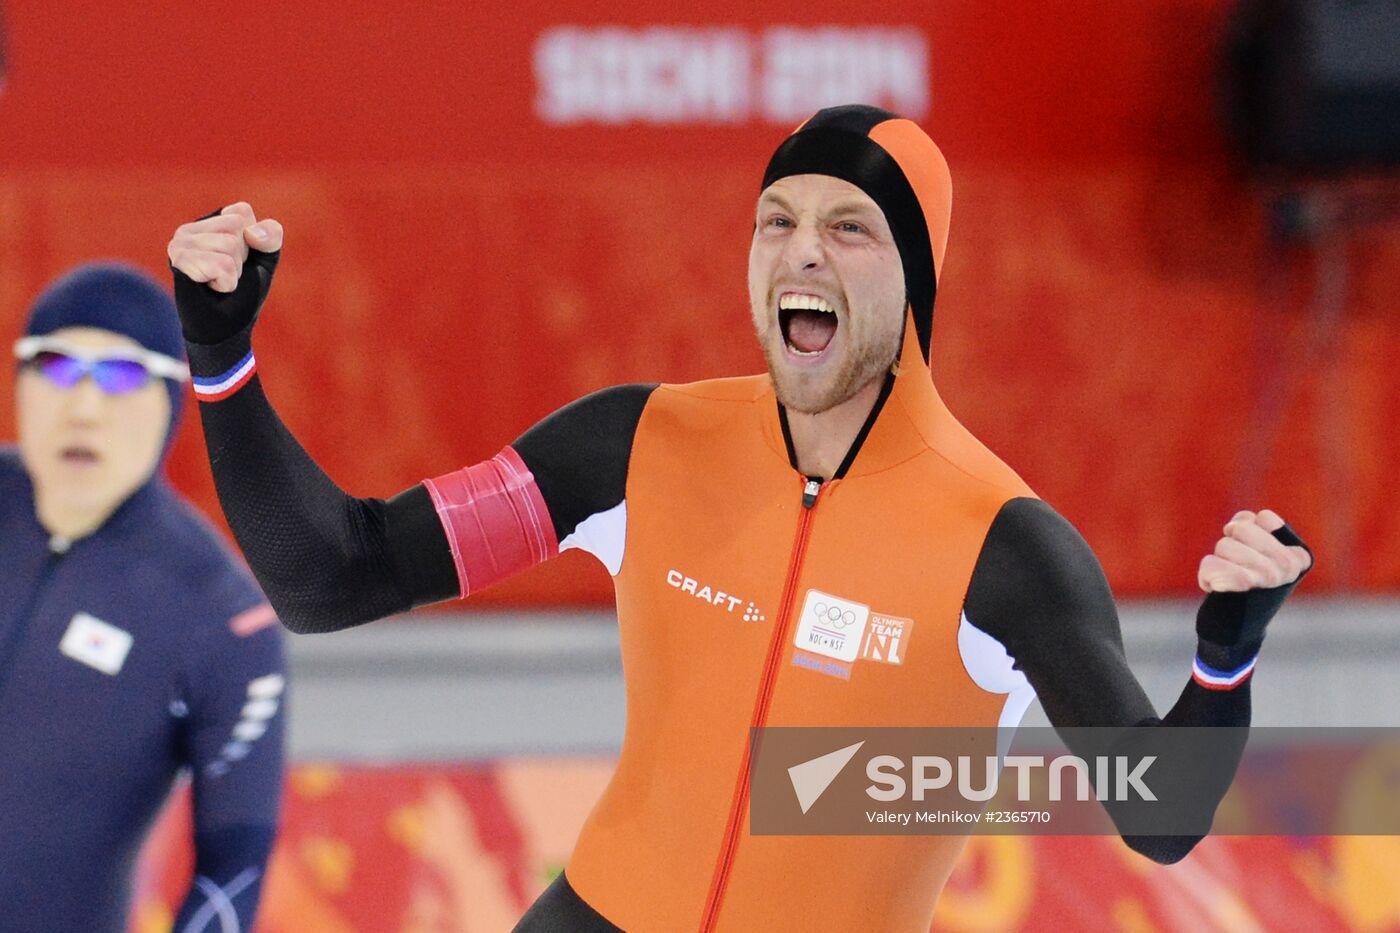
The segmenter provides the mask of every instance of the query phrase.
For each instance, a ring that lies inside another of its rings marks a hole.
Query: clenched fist
[[[280,222],[270,218],[258,221],[250,204],[239,202],[223,208],[219,213],[179,226],[166,249],[175,280],[175,295],[186,340],[193,344],[215,345],[250,327],[269,290],[285,235]]]
[[[235,290],[251,248],[266,253],[275,253],[281,249],[284,233],[281,223],[273,219],[257,220],[251,205],[244,201],[224,207],[219,214],[179,226],[167,249],[170,264],[195,282],[206,283],[215,291],[228,294]]]
[[[1258,512],[1240,511],[1226,524],[1213,552],[1202,559],[1198,573],[1198,585],[1207,593],[1241,592],[1257,589],[1267,589],[1284,586],[1295,582],[1312,564],[1311,554],[1286,527],[1283,519],[1269,509]]]

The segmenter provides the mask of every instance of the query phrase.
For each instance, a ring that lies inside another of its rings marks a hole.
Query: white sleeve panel
[[[591,515],[578,524],[572,533],[559,543],[560,551],[577,548],[592,554],[603,563],[611,575],[616,576],[620,571],[623,561],[626,536],[627,512],[625,499],[606,511]]]
[[[958,633],[958,644],[962,662],[970,678],[982,689],[992,693],[1005,694],[1006,699],[999,722],[1000,727],[1013,729],[1018,726],[1026,710],[1035,696],[1035,692],[1023,672],[1015,669],[1013,659],[999,640],[975,626],[964,613],[961,617]]]

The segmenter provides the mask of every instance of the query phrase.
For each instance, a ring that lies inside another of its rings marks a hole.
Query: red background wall
[[[287,225],[285,259],[258,334],[262,375],[285,418],[329,472],[354,493],[383,495],[491,454],[539,417],[583,392],[625,380],[681,381],[761,369],[748,326],[743,266],[761,166],[789,127],[757,118],[728,125],[547,125],[535,115],[534,40],[557,24],[651,26],[651,18],[580,0],[513,9],[427,2],[394,10],[250,0],[209,14],[170,0],[113,10],[70,0],[5,0],[6,82],[0,93],[0,335],[17,334],[29,299],[66,266],[93,256],[122,256],[160,273],[165,243],[176,224],[241,197]],[[1334,343],[1293,382],[1276,447],[1251,434],[1254,390],[1277,362],[1315,345],[1304,308],[1312,284],[1307,270],[1266,264],[1261,201],[1233,168],[1214,114],[1212,68],[1229,4],[1221,0],[1144,0],[1134,4],[898,3],[859,15],[923,30],[929,44],[929,111],[922,122],[948,154],[956,186],[952,236],[936,313],[934,368],[944,397],[967,425],[1087,535],[1120,594],[1180,594],[1192,587],[1195,565],[1234,509],[1267,505],[1290,517],[1321,553],[1311,588],[1400,589],[1400,514],[1381,498],[1400,465],[1391,414],[1400,395],[1400,328],[1393,313],[1400,245],[1395,229],[1374,228],[1353,238],[1349,311]],[[588,559],[572,555],[484,595],[480,602],[542,605],[607,602],[609,581]],[[674,5],[665,24],[760,29],[792,21],[788,4]],[[208,509],[215,503],[197,429],[189,419],[171,461],[174,480]],[[849,4],[805,6],[808,23],[854,24]],[[0,437],[13,436],[11,378],[0,378]]]

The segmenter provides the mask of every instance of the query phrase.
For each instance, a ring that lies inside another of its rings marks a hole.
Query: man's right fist
[[[283,227],[274,219],[257,220],[249,203],[239,202],[222,209],[219,213],[179,226],[167,249],[173,274],[175,296],[185,338],[193,345],[215,345],[250,329],[269,290],[283,241]]]
[[[215,292],[230,293],[235,290],[251,248],[264,253],[275,253],[281,249],[284,234],[281,223],[271,218],[258,222],[251,206],[244,201],[224,207],[219,214],[179,226],[169,244],[167,251],[171,266],[198,283],[207,283]]]

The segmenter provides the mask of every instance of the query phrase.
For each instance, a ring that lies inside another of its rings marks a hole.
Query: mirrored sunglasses
[[[85,377],[90,376],[101,391],[109,395],[123,394],[142,388],[154,377],[183,381],[189,378],[189,368],[174,358],[143,349],[106,354],[90,354],[58,340],[41,337],[25,337],[15,343],[15,356],[24,363],[32,366],[53,385],[66,389],[75,386]]]

